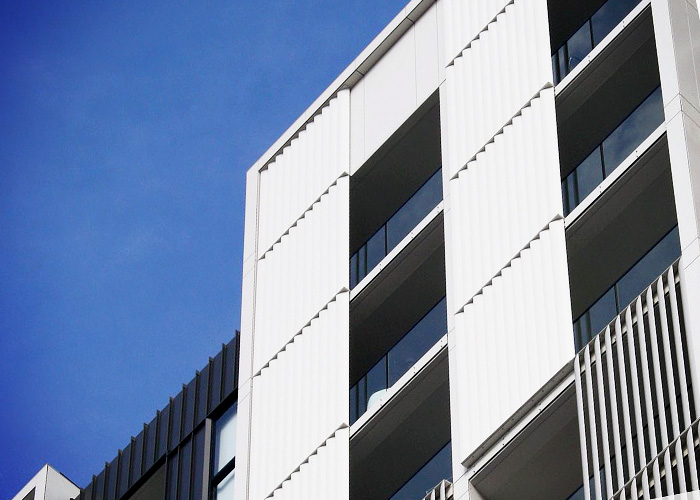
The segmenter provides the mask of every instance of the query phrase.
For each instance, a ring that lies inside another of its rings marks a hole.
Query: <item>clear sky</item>
[[[0,5],[0,437],[0,500],[10,499],[47,461],[82,487],[155,414],[234,333],[239,321],[245,171],[404,6],[405,0],[293,1],[57,1],[1,0]]]

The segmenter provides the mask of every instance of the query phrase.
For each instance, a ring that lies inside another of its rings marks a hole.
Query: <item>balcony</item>
[[[350,390],[350,423],[352,424],[378,401],[408,370],[444,336],[447,331],[446,301],[444,297],[404,335]]]
[[[569,174],[562,181],[562,190],[565,216],[570,213],[606,178],[622,164],[624,160],[644,142],[664,121],[664,114],[660,87],[658,87],[650,94]]]
[[[391,496],[389,500],[418,500],[427,498],[430,499],[432,494],[438,493],[435,497],[440,498],[438,495],[442,494],[441,500],[446,500],[447,494],[445,489],[449,489],[449,482],[445,481],[445,477],[451,480],[452,463],[451,462],[451,442],[448,442],[444,447],[431,458],[397,491]]]
[[[565,78],[574,68],[580,64],[591,51],[633,10],[635,6],[639,4],[639,0],[608,0],[601,6],[563,43],[552,53],[552,63],[555,85]],[[582,2],[586,4],[591,2]]]

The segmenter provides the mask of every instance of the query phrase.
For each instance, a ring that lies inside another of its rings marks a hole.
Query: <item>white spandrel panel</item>
[[[551,84],[552,75],[549,44],[549,33],[545,0],[517,0],[505,8],[497,17],[446,70],[446,79],[441,101],[441,111],[444,115],[443,165],[447,166],[450,178],[469,161],[543,88]]]
[[[251,499],[262,499],[267,497],[331,436],[340,428],[348,425],[349,349],[349,291],[340,294],[272,360],[253,380],[251,429],[249,490]]]
[[[349,281],[348,261],[349,235],[349,176],[342,176],[313,206],[265,256],[258,261],[257,268],[253,365],[253,374],[257,372],[299,332],[339,291],[348,287]]]
[[[455,328],[450,340],[450,375],[451,403],[460,422],[453,424],[453,445],[458,462],[463,462],[574,356],[574,350],[563,219],[553,222],[544,230],[500,274],[455,317]]]
[[[459,310],[552,220],[562,214],[554,93],[553,88],[545,89],[511,123],[449,182],[449,194],[451,201],[451,213],[447,223],[453,254],[460,258],[451,259],[448,268],[450,274],[453,312]]]
[[[349,154],[350,134],[349,130],[350,110],[350,90],[342,90],[336,95],[260,173],[258,228],[258,250],[260,257],[276,242],[329,187],[340,175],[349,173]]]
[[[339,430],[313,455],[277,489],[271,497],[275,500],[329,500],[349,500],[349,428]]]
[[[511,0],[445,0],[444,5],[445,25],[445,54],[447,58],[446,64],[458,56],[467,45],[482,31]]]

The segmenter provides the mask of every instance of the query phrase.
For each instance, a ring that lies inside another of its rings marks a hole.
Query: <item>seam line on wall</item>
[[[548,82],[542,87],[512,116],[483,146],[463,165],[457,170],[450,179],[451,180],[457,179],[460,173],[468,168],[469,164],[476,160],[478,154],[485,152],[487,146],[495,142],[497,136],[504,134],[505,128],[513,124],[513,122],[517,117],[521,116],[524,110],[532,106],[533,101],[541,97],[543,92],[549,88],[553,88],[552,84]]]
[[[467,44],[463,49],[461,49],[457,56],[453,57],[450,61],[446,66],[447,67],[454,65],[455,61],[459,58],[464,56],[464,52],[470,49],[472,44],[478,39],[480,39],[483,33],[489,30],[489,26],[497,22],[497,17],[505,12],[507,8],[515,3],[515,0],[510,0],[495,16],[490,19],[487,23]]]
[[[257,371],[253,374],[252,378],[259,376],[264,369],[268,368],[271,362],[278,358],[279,355],[287,349],[287,347],[293,343],[295,338],[303,334],[303,330],[311,325],[313,321],[319,318],[321,313],[329,308],[332,303],[336,302],[341,294],[350,292],[346,287],[342,287],[311,319],[286,342],[282,348],[278,351]]]
[[[322,197],[328,194],[333,187],[337,185],[340,179],[350,176],[345,170],[341,175],[332,182],[321,195],[317,198],[305,209],[300,217],[286,229],[286,231],[269,246],[258,259],[258,261],[263,260],[269,252],[271,252],[276,244],[280,243],[283,237],[289,234],[292,229],[297,226],[300,221],[306,218],[307,214],[311,212],[316,204],[320,202]]]
[[[512,266],[513,261],[521,257],[523,252],[531,247],[532,243],[540,239],[542,233],[550,229],[551,224],[559,220],[563,220],[564,218],[561,214],[557,214],[543,227],[538,231],[534,238],[533,238],[510,259],[505,266],[504,266],[486,283],[458,310],[454,314],[456,315],[464,312],[466,307],[473,303],[474,299],[478,296],[483,294],[486,287],[492,284],[497,277],[501,276],[504,270]]]

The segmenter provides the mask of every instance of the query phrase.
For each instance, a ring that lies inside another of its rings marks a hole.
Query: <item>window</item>
[[[215,421],[214,426],[214,436],[212,482],[213,500],[233,500],[234,495],[235,461],[236,439],[237,403],[234,403],[228,410]]]

